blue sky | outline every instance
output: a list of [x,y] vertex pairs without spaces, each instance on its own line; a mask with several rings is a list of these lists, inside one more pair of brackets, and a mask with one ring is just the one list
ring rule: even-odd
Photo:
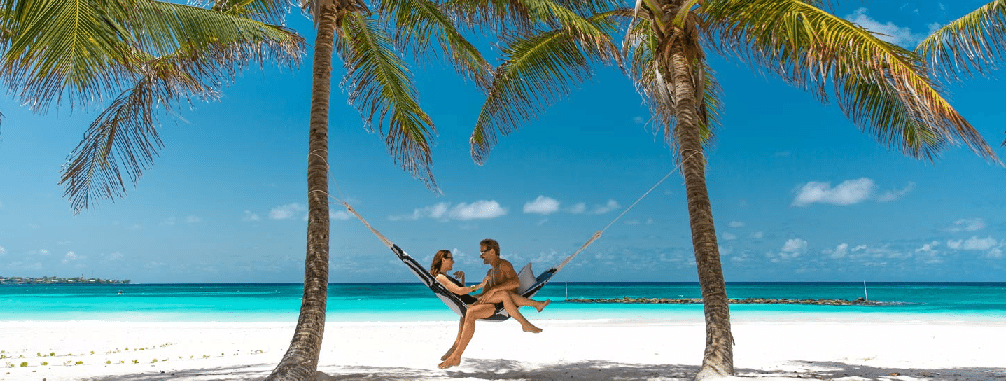
[[[310,56],[299,68],[247,70],[218,102],[197,104],[161,118],[159,131],[166,146],[129,195],[74,216],[58,182],[60,167],[97,112],[93,109],[57,109],[37,116],[7,98],[0,103],[4,116],[0,136],[0,275],[125,277],[136,282],[301,282],[305,245],[305,183]],[[1006,172],[962,147],[949,147],[935,163],[910,159],[882,145],[849,122],[835,104],[825,104],[771,76],[755,73],[745,63],[709,54],[724,91],[723,124],[709,153],[708,183],[727,281],[999,281],[1006,279],[1006,202],[1002,195]],[[360,115],[346,103],[344,91],[333,91],[331,121],[332,194],[348,200],[375,227],[425,264],[439,248],[454,250],[460,269],[476,276],[486,269],[477,256],[478,241],[489,236],[500,240],[503,254],[518,267],[532,261],[538,271],[560,262],[674,168],[670,151],[649,122],[648,112],[629,81],[616,69],[598,66],[595,78],[499,143],[483,167],[472,163],[467,142],[483,96],[436,61],[414,67],[422,104],[437,125],[433,172],[444,194],[438,195],[393,165],[379,136],[363,129]],[[558,275],[559,281],[697,281],[681,176],[676,172]],[[932,29],[984,4],[980,1],[845,2],[835,12],[911,48]],[[333,204],[331,282],[414,282],[414,278],[374,236]],[[990,78],[974,78],[944,89],[952,104],[981,132],[1000,158],[1005,158],[1001,71]],[[312,25],[297,12],[289,23],[313,41]]]

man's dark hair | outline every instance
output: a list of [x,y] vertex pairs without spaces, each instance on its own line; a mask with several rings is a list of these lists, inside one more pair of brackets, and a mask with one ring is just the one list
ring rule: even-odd
[[480,243],[480,246],[484,246],[488,249],[493,249],[497,255],[497,257],[501,255],[499,243],[495,240],[494,239],[486,238],[487,239],[483,239]]

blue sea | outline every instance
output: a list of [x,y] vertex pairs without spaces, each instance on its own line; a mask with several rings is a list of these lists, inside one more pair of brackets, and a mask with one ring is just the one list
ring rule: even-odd
[[[194,322],[239,321],[296,322],[303,286],[298,284],[111,284],[107,285],[0,285],[0,321],[62,321],[85,320],[145,322],[190,321]],[[744,321],[815,320],[981,321],[1004,322],[1006,317],[1006,283],[869,283],[865,285],[861,283],[727,283],[727,294],[731,298],[844,299],[851,300],[862,297],[885,303],[877,306],[743,305],[731,305],[731,319]],[[702,305],[587,304],[564,302],[565,298],[701,298],[698,283],[571,283],[552,282],[540,291],[536,299],[550,298],[553,302],[542,314],[533,314],[536,319],[587,320],[651,319],[665,321],[694,321],[703,319]],[[327,321],[441,321],[458,319],[422,284],[398,283],[376,284],[330,284]]]

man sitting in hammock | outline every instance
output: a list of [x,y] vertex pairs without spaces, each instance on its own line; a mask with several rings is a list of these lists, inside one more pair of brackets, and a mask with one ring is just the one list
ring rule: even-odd
[[492,239],[485,239],[480,242],[480,256],[486,264],[491,266],[483,283],[486,287],[475,303],[469,305],[460,325],[458,335],[454,344],[442,358],[443,362],[437,367],[444,369],[456,366],[460,363],[460,357],[473,336],[476,319],[484,319],[494,315],[497,308],[497,304],[501,304],[511,317],[521,323],[522,329],[527,332],[539,333],[543,330],[527,321],[517,308],[524,306],[534,306],[540,313],[543,308],[549,304],[550,300],[542,302],[529,299],[517,294],[519,283],[518,276],[510,262],[500,258],[500,250],[498,242]]

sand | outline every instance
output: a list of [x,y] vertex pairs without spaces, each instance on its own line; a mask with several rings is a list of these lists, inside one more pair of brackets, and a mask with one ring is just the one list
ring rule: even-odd
[[[701,320],[615,320],[577,321],[534,320],[545,332],[538,334],[522,333],[517,322],[481,323],[459,367],[446,370],[437,369],[440,355],[449,347],[456,333],[457,321],[415,322],[334,322],[327,324],[319,368],[328,380],[688,380],[698,371],[704,346],[704,327]],[[294,323],[211,322],[163,323],[81,321],[60,322],[0,322],[0,367],[0,380],[252,380],[264,378],[283,355],[293,332]],[[784,321],[734,320],[736,376],[729,379],[788,380],[1006,380],[1006,322],[994,320],[972,321],[806,321],[792,319]]]

